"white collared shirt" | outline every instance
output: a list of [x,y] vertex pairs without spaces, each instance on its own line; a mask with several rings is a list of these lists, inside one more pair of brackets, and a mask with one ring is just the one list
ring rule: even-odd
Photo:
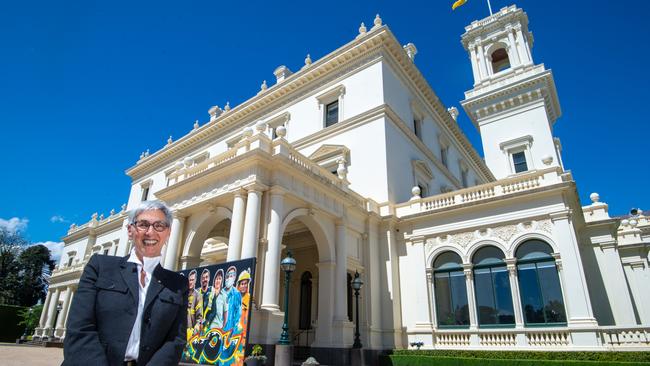
[[[160,262],[162,256],[154,257],[143,257],[144,261],[144,265],[139,259],[135,253],[135,249],[132,249],[127,262],[135,263],[137,267],[137,278],[139,290],[137,314],[127,345],[124,360],[126,361],[133,360],[137,361],[139,354],[142,319],[146,295],[151,279],[153,271]],[[143,288],[140,282],[140,274],[144,266],[145,274],[145,283]]]

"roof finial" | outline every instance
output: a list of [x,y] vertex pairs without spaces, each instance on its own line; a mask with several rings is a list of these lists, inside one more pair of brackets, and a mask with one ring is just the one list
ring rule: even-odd
[[263,83],[261,85],[261,91],[266,91],[268,87],[267,84],[266,80],[263,80]]
[[228,101],[225,106],[224,108],[224,112],[228,112],[232,109],[231,108],[229,104],[229,101]]
[[362,22],[358,30],[359,32],[357,38],[361,37],[365,35],[367,31],[367,27],[366,29],[364,22]]
[[199,128],[199,123],[198,119],[196,120],[195,121],[193,125],[193,129],[195,130]]
[[305,62],[305,66],[310,66],[312,64],[312,60],[311,59],[310,54],[307,54],[307,55],[304,61]]
[[382,26],[382,20],[378,13],[376,16],[374,20],[374,25],[371,30],[374,30]]
[[167,145],[171,145],[173,141],[172,138],[171,134],[167,140]]

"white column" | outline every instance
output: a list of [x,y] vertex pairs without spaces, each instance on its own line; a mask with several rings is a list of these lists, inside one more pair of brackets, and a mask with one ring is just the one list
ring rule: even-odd
[[346,227],[342,221],[338,221],[336,224],[336,246],[335,251],[336,259],[335,282],[335,288],[339,289],[336,293],[334,319],[336,321],[348,321],[347,314],[347,287],[346,274],[347,276],[347,262]]
[[318,281],[318,318],[315,339],[311,347],[330,347],[332,343],[332,326],[334,302],[334,275],[336,264],[333,262],[322,262],[317,264],[319,272]]
[[468,308],[470,320],[470,329],[478,329],[478,323],[477,308],[474,293],[475,293],[474,289],[473,266],[472,264],[463,264],[463,267],[466,280],[466,287],[468,304]]
[[262,291],[262,308],[273,311],[279,311],[279,291],[278,287],[280,279],[281,244],[282,238],[282,225],[284,205],[284,194],[281,190],[271,189],[270,194],[270,220],[268,226],[268,247],[265,258],[264,275],[264,285]]
[[509,281],[511,289],[511,293],[515,318],[515,324],[517,328],[524,328],[523,311],[521,305],[521,299],[518,282],[516,262],[516,258],[510,258],[506,259],[508,274],[509,272]]
[[643,260],[637,260],[626,264],[625,265],[625,272],[627,276],[637,309],[642,326],[646,326],[650,325],[650,295],[648,289],[648,283],[644,272],[647,270],[646,266]]
[[51,299],[53,293],[51,289],[48,289],[48,292],[44,303],[43,306],[42,312],[40,316],[39,325],[40,328],[44,328],[46,325],[47,315],[49,310],[49,306]]
[[74,296],[77,290],[77,287],[75,286],[70,286],[69,288],[71,293],[70,296],[69,300],[69,304],[66,309],[65,316],[65,320],[63,324],[63,327],[67,327],[67,322],[69,313]]
[[594,248],[598,262],[601,271],[606,293],[612,308],[612,313],[616,325],[627,326],[637,325],[633,307],[628,288],[621,284],[625,284],[625,273],[616,246],[615,240],[607,243],[601,243],[599,246]]
[[596,326],[597,323],[594,317],[585,277],[577,240],[570,217],[571,213],[569,210],[550,215],[554,225],[554,233],[556,241],[560,249],[560,254],[562,258],[564,273],[564,294],[566,299],[566,303],[569,325],[579,326]]
[[234,194],[233,207],[230,231],[228,243],[227,262],[238,260],[241,258],[242,242],[242,238],[244,223],[245,206],[246,206],[245,198],[243,190],[237,190]]
[[427,267],[426,271],[427,289],[429,296],[429,312],[430,312],[432,328],[435,330],[438,326],[437,319],[436,305],[435,290],[435,285],[434,274],[433,269]]
[[476,46],[472,43],[469,48],[470,52],[470,59],[472,68],[473,76],[475,81],[475,85],[481,82],[481,76],[479,70],[477,56],[476,50]]
[[479,71],[481,75],[481,81],[488,78],[490,74],[488,70],[485,58],[483,47],[481,43],[479,43],[477,48],[478,48],[479,67]]
[[[60,297],[61,288],[56,288],[55,292],[50,301],[50,303],[48,309],[48,313],[45,330],[46,329],[47,330],[54,328],[54,322],[56,314],[56,309],[58,305],[59,295]],[[48,331],[44,334],[49,336]]]
[[178,212],[174,212],[172,221],[170,237],[167,244],[167,250],[165,251],[164,262],[164,267],[169,270],[175,271],[177,267],[179,246],[183,229],[183,225],[186,218],[181,216]]
[[72,288],[71,286],[68,286],[66,290],[65,296],[63,302],[61,311],[59,313],[56,324],[55,330],[58,332],[63,328],[65,321],[65,317],[66,317],[71,298]]
[[402,325],[409,329],[417,327],[431,328],[430,314],[427,297],[426,272],[424,245],[424,237],[413,237],[405,245],[406,255],[400,256],[400,286],[410,290],[402,293]]
[[509,55],[512,68],[513,67],[515,67],[521,64],[519,53],[512,29],[507,29],[507,33],[509,42]]
[[243,239],[243,245],[241,259],[251,258],[256,257],[257,251],[259,231],[259,225],[262,191],[256,187],[248,188],[248,196],[246,208],[244,228]]
[[523,34],[521,27],[517,27],[516,30],[516,41],[520,57],[520,60],[523,65],[532,63],[532,59],[529,56],[529,54],[526,48],[527,43],[525,42]]
[[126,256],[129,251],[129,246],[128,227],[129,223],[128,217],[123,220],[121,231],[119,238],[118,248],[115,254],[117,256],[122,257]]
[[369,273],[369,283],[363,287],[370,298],[370,322],[371,334],[369,347],[374,348],[378,348],[382,345],[381,336],[382,309],[381,302],[381,296],[385,289],[382,285],[381,278],[381,272],[386,270],[385,263],[383,269],[379,251],[378,225],[379,223],[376,218],[371,216],[368,227],[368,254],[365,258],[370,262],[368,273]]

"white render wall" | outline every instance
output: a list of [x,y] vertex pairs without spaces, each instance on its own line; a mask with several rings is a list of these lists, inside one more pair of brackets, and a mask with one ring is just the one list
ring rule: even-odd
[[483,148],[486,163],[494,175],[498,179],[504,178],[515,173],[511,169],[509,154],[501,149],[500,144],[527,136],[532,136],[532,144],[530,148],[530,159],[527,158],[528,170],[546,168],[541,159],[546,156],[552,156],[553,162],[548,166],[559,166],[560,159],[555,148],[550,124],[546,112],[544,101],[541,100],[518,108],[514,108],[502,114],[493,116],[484,120],[479,121]]

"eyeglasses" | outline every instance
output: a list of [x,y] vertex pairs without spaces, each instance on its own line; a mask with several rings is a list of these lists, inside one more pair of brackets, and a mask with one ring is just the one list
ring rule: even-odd
[[153,226],[153,229],[157,232],[162,232],[166,230],[169,226],[167,223],[161,221],[157,221],[153,223],[151,223],[147,221],[135,221],[133,225],[134,225],[137,230],[145,232],[148,231],[151,226]]

